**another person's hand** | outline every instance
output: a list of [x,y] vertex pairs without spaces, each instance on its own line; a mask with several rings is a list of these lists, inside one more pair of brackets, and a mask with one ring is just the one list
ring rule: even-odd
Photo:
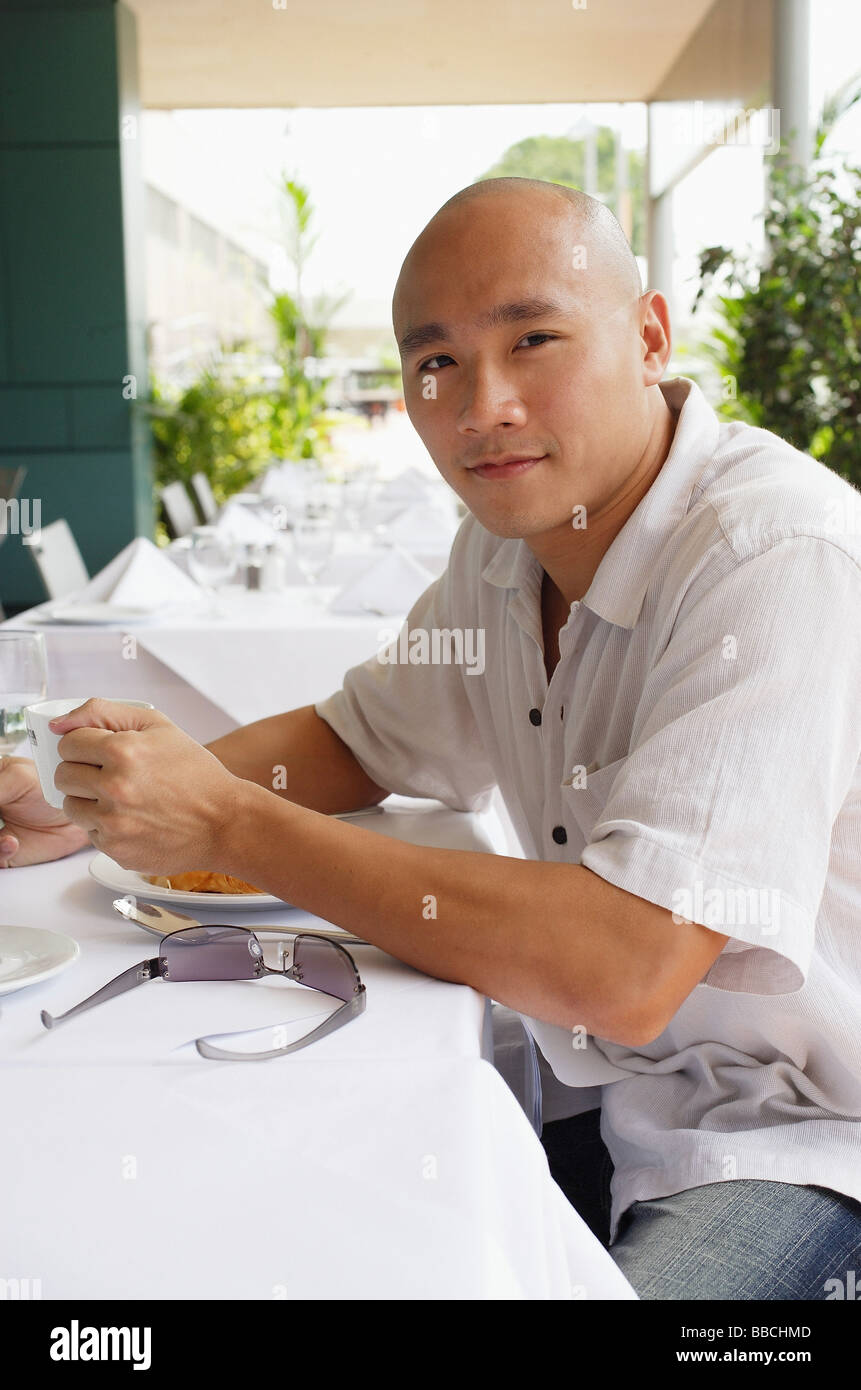
[[59,859],[90,844],[87,833],[69,820],[64,812],[51,807],[43,798],[35,766],[30,758],[2,756],[0,760],[0,817],[4,823],[0,828],[0,868],[20,867]]
[[63,814],[89,835],[93,844],[125,868],[167,875],[192,870],[224,871],[225,836],[241,811],[242,794],[249,784],[235,776],[210,752],[157,711],[92,698],[73,712],[51,721],[52,731],[63,735],[57,747],[62,760],[55,773],[55,787],[64,794]]

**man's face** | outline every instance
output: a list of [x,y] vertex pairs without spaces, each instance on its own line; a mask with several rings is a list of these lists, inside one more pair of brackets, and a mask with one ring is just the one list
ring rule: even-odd
[[[432,325],[419,344],[407,342],[401,347],[406,411],[443,477],[487,530],[501,536],[531,537],[571,522],[574,507],[583,506],[592,515],[619,492],[636,466],[645,442],[647,411],[636,295],[615,289],[600,265],[600,253],[581,241],[578,220],[548,198],[545,207],[521,198],[489,197],[447,209],[413,249],[399,281],[394,300],[394,324],[399,345],[410,331]],[[478,320],[497,306],[518,304],[521,317],[478,326]],[[482,460],[498,457],[533,460],[496,468],[479,466]]]

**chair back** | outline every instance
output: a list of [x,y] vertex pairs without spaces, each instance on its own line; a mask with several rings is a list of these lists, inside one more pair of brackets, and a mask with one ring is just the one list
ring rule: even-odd
[[[25,465],[16,467],[0,467],[0,503],[12,502],[18,496],[27,470]],[[8,516],[7,508],[3,506],[0,510],[0,543],[1,545],[9,529],[7,520]]]
[[208,524],[215,520],[218,510],[218,506],[209,479],[205,473],[199,472],[191,477],[191,488],[203,522]]
[[89,581],[90,577],[76,541],[66,520],[60,519],[23,538],[21,542],[31,550],[49,599],[61,599],[84,587]]
[[174,540],[186,535],[199,524],[197,515],[193,504],[184,484],[178,480],[165,486],[161,492],[160,499],[170,540]]
[[0,500],[11,500],[17,496],[27,471],[25,465],[14,467],[0,467]]

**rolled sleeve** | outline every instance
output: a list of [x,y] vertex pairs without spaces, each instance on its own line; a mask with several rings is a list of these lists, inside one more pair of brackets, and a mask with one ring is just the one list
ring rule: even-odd
[[450,566],[415,603],[405,622],[406,640],[398,640],[347,672],[341,690],[315,705],[316,711],[347,744],[362,768],[378,785],[400,795],[435,798],[456,810],[481,811],[489,807],[496,777],[488,759],[465,683],[481,679],[481,674],[472,674],[464,663],[393,661],[397,653],[409,653],[409,633],[451,632],[451,588],[453,581]]
[[768,995],[793,992],[805,984],[814,947],[815,925],[828,871],[832,826],[850,790],[861,752],[861,567],[848,551],[823,538],[799,536],[781,541],[691,591],[681,605],[669,641],[645,685],[631,746],[581,858],[583,865],[615,885],[674,912],[674,920],[697,922],[730,938],[701,983],[717,988]]

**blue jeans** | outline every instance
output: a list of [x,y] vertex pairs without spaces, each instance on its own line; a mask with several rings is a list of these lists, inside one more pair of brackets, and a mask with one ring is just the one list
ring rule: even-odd
[[823,1187],[748,1178],[707,1184],[664,1197],[634,1202],[621,1217],[615,1242],[609,1246],[610,1191],[613,1163],[600,1135],[600,1109],[544,1125],[542,1140],[554,1179],[605,1247],[642,1300],[823,1300],[839,1297],[861,1299],[861,1202]]

